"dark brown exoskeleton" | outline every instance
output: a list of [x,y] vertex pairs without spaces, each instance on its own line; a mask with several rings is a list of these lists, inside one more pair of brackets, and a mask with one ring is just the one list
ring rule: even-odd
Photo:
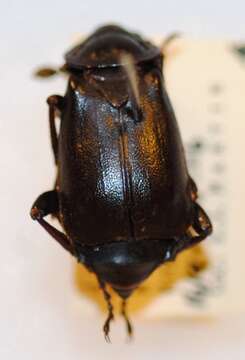
[[[31,216],[67,250],[91,271],[96,274],[108,305],[109,315],[104,327],[105,336],[108,337],[110,320],[113,319],[113,311],[106,285],[107,283],[119,294],[123,302],[122,313],[126,318],[129,334],[132,330],[125,312],[126,298],[157,268],[165,262],[173,260],[179,252],[201,241],[211,233],[212,227],[207,215],[197,202],[197,187],[188,172],[183,147],[174,113],[165,90],[162,67],[162,55],[159,49],[136,34],[128,32],[117,26],[106,26],[99,29],[85,41],[66,54],[64,70],[69,74],[68,88],[64,97],[54,95],[48,98],[51,139],[58,173],[55,189],[39,196],[31,210]],[[49,214],[56,215],[64,230],[63,234],[43,219]],[[60,114],[61,121],[59,135],[56,130],[55,117],[56,113]]]

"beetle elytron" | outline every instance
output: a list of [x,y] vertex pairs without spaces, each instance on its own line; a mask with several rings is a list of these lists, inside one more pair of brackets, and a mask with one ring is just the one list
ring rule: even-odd
[[[65,97],[54,95],[48,98],[51,138],[57,170],[57,178],[54,190],[46,192],[38,197],[31,210],[31,216],[36,221],[67,250],[91,271],[96,274],[108,306],[109,314],[104,327],[105,336],[108,338],[110,320],[113,319],[113,311],[106,285],[109,284],[122,298],[123,314],[127,322],[129,334],[132,330],[125,312],[126,298],[158,267],[167,261],[173,260],[179,252],[199,242],[208,236],[212,230],[211,223],[204,211],[197,203],[197,187],[188,172],[183,147],[174,113],[168,98],[163,80],[162,53],[158,48],[135,33],[130,33],[117,26],[111,25],[100,28],[84,41],[66,54],[63,70],[70,75]],[[59,232],[43,218],[49,214],[56,215],[65,232]],[[61,121],[59,134],[56,130],[55,117],[59,114]]]

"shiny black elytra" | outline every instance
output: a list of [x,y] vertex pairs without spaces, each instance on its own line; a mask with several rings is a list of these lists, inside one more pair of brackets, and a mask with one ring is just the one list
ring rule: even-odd
[[[129,334],[131,327],[125,312],[126,299],[155,269],[167,261],[174,260],[179,252],[199,242],[208,236],[212,230],[211,224],[203,209],[197,203],[197,187],[188,172],[183,147],[174,113],[165,90],[162,67],[162,54],[159,49],[136,34],[128,32],[117,26],[106,26],[100,28],[85,41],[67,53],[65,57],[66,62],[63,68],[69,75],[68,87],[64,97],[55,95],[48,98],[51,139],[57,168],[57,177],[55,189],[39,196],[31,210],[31,216],[67,250],[91,271],[96,274],[108,305],[109,315],[104,327],[105,336],[108,337],[110,320],[113,319],[113,311],[106,285],[110,284],[123,300],[122,312],[127,322]],[[48,214],[55,215],[62,225],[65,233],[60,232],[43,219]],[[55,117],[58,113],[61,119],[60,132],[56,132]],[[133,64],[134,82],[128,70]],[[53,71],[43,71],[41,75],[51,75]]]

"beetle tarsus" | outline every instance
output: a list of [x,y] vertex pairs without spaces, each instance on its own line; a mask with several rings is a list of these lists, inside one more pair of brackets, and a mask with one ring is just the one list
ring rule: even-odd
[[107,290],[104,282],[98,277],[97,276],[100,287],[103,292],[103,295],[105,300],[107,304],[108,312],[108,316],[103,326],[104,336],[105,336],[105,340],[109,343],[111,342],[110,339],[109,335],[110,329],[110,323],[113,319],[114,321],[113,307],[111,301],[111,296],[109,292]]
[[127,305],[126,299],[123,299],[122,302],[121,310],[121,314],[125,320],[126,324],[127,333],[129,337],[130,341],[132,339],[133,333],[133,328],[129,319],[127,315],[126,308],[126,303]]
[[110,330],[110,323],[112,319],[113,321],[113,315],[112,317],[110,313],[108,316],[108,317],[105,322],[103,326],[104,335],[106,342],[111,343],[111,342],[109,334]]

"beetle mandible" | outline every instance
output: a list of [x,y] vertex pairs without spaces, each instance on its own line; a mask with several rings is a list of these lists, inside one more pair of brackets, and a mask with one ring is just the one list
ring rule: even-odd
[[[108,25],[100,28],[84,41],[66,54],[63,70],[69,75],[67,90],[64,97],[55,95],[48,98],[51,139],[57,170],[56,188],[39,196],[32,206],[31,215],[57,241],[91,271],[95,273],[108,305],[109,314],[104,326],[104,333],[108,340],[110,322],[113,318],[113,309],[107,287],[108,283],[122,299],[122,313],[126,320],[129,334],[133,331],[125,312],[126,300],[139,285],[157,268],[165,262],[173,260],[179,252],[201,241],[211,233],[212,227],[209,218],[197,202],[197,187],[188,172],[182,143],[175,116],[165,88],[162,69],[163,55],[159,48],[137,35],[114,25]],[[50,214],[56,216],[65,231],[61,233],[43,218]],[[56,129],[55,120],[57,113],[61,120],[59,133]],[[43,71],[41,75],[51,75],[52,71]]]

